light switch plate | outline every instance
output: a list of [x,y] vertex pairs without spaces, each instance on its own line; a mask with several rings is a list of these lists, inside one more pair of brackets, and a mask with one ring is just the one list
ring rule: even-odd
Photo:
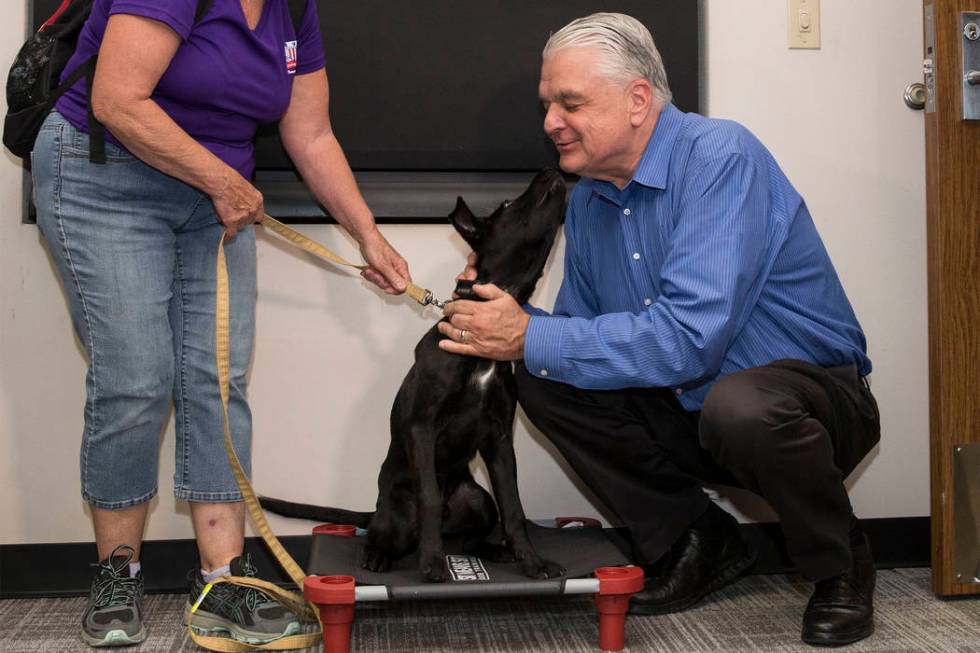
[[820,49],[821,39],[820,0],[788,0],[787,28],[788,36],[788,48],[793,49]]

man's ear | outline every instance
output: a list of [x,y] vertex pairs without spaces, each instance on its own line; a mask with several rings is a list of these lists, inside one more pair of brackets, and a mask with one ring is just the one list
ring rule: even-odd
[[636,127],[642,124],[657,101],[656,91],[648,81],[640,79],[632,81],[627,90],[627,97],[631,124]]
[[478,218],[474,215],[465,202],[462,197],[458,196],[456,206],[449,215],[449,219],[451,223],[457,231],[468,243],[478,239]]

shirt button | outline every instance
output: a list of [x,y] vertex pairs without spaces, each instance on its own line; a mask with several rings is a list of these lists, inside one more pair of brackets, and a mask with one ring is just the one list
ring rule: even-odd
[[645,298],[643,301],[644,305],[649,306],[653,303],[652,299],[650,298]]
[[683,389],[679,388],[678,388],[674,391],[677,396],[681,396],[683,393]]
[[635,260],[639,260],[640,258],[640,253],[638,252],[634,252],[632,256],[633,259]]
[[539,373],[541,377],[547,377],[548,375],[548,370],[546,369],[541,369]]
[[624,209],[623,214],[627,216],[631,215],[631,211],[629,208],[625,208],[627,209]]

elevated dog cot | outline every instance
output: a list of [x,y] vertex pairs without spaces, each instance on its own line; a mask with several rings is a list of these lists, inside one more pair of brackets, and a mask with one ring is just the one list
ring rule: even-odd
[[377,573],[362,569],[358,564],[367,532],[348,525],[325,524],[315,527],[304,595],[319,607],[324,626],[324,653],[348,653],[356,603],[371,601],[450,599],[483,599],[507,597],[594,594],[599,620],[599,648],[604,651],[620,651],[625,645],[625,617],[630,597],[643,588],[643,571],[638,567],[629,566],[629,560],[597,521],[585,518],[557,518],[551,527],[528,523],[529,536],[540,555],[561,565],[567,574],[557,579],[535,580],[522,576],[517,562],[503,563],[480,559],[463,551],[461,542],[450,540],[445,541],[447,564],[453,579],[445,583],[424,582],[419,572],[417,555],[408,556],[393,563],[390,572]]

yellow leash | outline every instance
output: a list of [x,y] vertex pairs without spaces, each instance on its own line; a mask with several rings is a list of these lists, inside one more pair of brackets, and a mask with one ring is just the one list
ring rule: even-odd
[[[228,415],[230,364],[229,307],[229,282],[224,246],[225,234],[222,233],[217,252],[215,339],[219,391],[222,402],[224,446],[237,484],[243,497],[250,520],[281,566],[300,589],[306,574],[283,547],[270,528],[251,485],[242,468],[232,443]],[[206,586],[191,610],[192,615],[213,585],[222,582],[228,582],[255,587],[278,598],[301,618],[317,618],[318,631],[284,637],[262,645],[253,645],[227,637],[219,637],[197,634],[188,622],[188,632],[195,643],[206,649],[227,653],[235,653],[257,649],[268,650],[296,649],[316,646],[322,639],[322,625],[319,619],[319,611],[300,594],[288,592],[271,583],[252,578],[226,576]]]
[[[280,565],[297,587],[302,588],[306,574],[283,547],[270,528],[252,487],[242,468],[232,443],[228,416],[230,365],[229,306],[229,282],[224,246],[225,236],[223,232],[217,250],[215,338],[219,391],[222,403],[224,440],[225,450],[251,522]],[[276,585],[256,578],[225,576],[207,585],[191,609],[191,615],[195,612],[213,585],[225,582],[254,587],[276,598],[303,620],[308,621],[317,620],[317,631],[287,636],[264,644],[250,644],[227,637],[219,637],[197,634],[188,622],[188,631],[193,641],[203,648],[224,653],[237,653],[252,650],[277,650],[298,649],[316,646],[322,639],[322,625],[318,608],[300,594],[283,590]],[[362,270],[369,266],[351,263],[312,240],[266,214],[261,224],[305,251],[329,262]],[[424,306],[428,304],[441,305],[429,291],[409,282],[405,293]]]
[[[335,254],[321,245],[266,214],[260,225],[273,231],[303,250],[325,260],[341,265],[361,270],[365,269],[370,266],[354,264]],[[436,301],[431,292],[409,282],[405,294],[414,299],[422,305],[433,304],[442,308],[443,302]]]

